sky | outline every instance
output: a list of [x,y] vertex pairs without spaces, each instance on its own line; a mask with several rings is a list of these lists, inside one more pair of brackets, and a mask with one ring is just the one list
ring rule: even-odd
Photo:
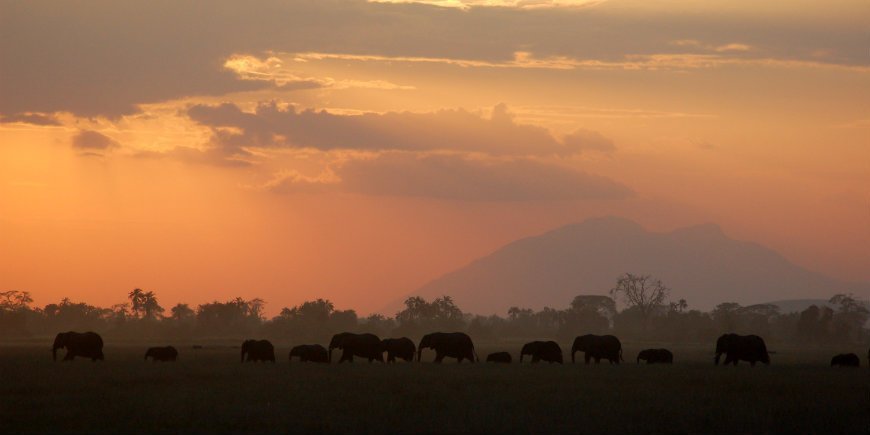
[[0,6],[0,290],[30,291],[39,306],[67,297],[103,306],[121,302],[133,287],[155,291],[164,306],[243,297],[266,299],[269,314],[319,296],[363,314],[380,310],[431,280],[517,239],[596,216],[621,215],[659,232],[712,221],[732,238],[763,243],[803,267],[845,280],[870,282],[870,2],[863,0],[806,1],[486,0],[379,1],[344,0],[232,2],[142,1],[1,1]]

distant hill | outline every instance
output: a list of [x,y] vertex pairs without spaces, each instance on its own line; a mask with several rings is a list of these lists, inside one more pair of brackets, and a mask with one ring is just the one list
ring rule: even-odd
[[430,298],[449,294],[465,312],[504,315],[511,305],[539,309],[545,306],[562,309],[578,294],[606,294],[624,272],[652,274],[672,289],[672,299],[685,298],[691,308],[707,310],[722,302],[749,304],[778,300],[789,302],[797,299],[826,300],[835,293],[852,292],[860,296],[870,294],[870,283],[850,283],[828,277],[793,264],[776,252],[755,243],[734,240],[726,236],[717,225],[709,224],[689,227],[665,233],[649,232],[635,222],[622,218],[608,217],[593,219],[559,228],[541,235],[517,240],[468,265],[434,280],[411,294]]

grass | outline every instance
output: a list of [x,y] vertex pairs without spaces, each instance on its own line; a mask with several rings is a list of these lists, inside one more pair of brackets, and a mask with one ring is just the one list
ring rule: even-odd
[[[626,345],[628,363],[618,366],[571,365],[403,364],[389,365],[361,363],[336,365],[288,364],[286,357],[289,346],[278,346],[278,364],[239,364],[237,348],[207,348],[194,352],[189,346],[181,347],[179,363],[147,363],[142,360],[146,346],[107,344],[105,362],[96,364],[82,358],[72,363],[53,363],[46,345],[0,346],[0,433],[56,432],[89,433],[228,433],[315,432],[516,432],[629,433],[648,432],[801,433],[870,431],[870,373],[863,359],[861,369],[832,369],[826,365],[833,351],[779,350],[770,367],[713,367],[709,349],[697,347],[673,348],[677,362],[672,366],[635,365],[632,361],[638,347]],[[479,353],[501,350],[484,346]]]

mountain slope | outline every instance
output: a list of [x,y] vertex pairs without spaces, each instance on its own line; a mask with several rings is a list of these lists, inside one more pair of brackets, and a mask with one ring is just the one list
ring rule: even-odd
[[689,227],[666,233],[649,232],[636,223],[622,218],[609,217],[593,219],[559,228],[541,235],[518,240],[466,266],[432,281],[413,293],[429,298],[449,294],[465,312],[505,315],[507,308],[513,305],[538,309],[544,306],[563,308],[578,294],[606,294],[624,272],[652,274],[672,289],[672,299],[686,298],[691,308],[709,309],[721,302],[732,301],[747,304],[779,299],[826,298],[837,292],[854,292],[862,296],[870,292],[870,284],[846,283],[807,270],[790,262],[774,251],[756,244],[729,239],[717,226],[711,224]]

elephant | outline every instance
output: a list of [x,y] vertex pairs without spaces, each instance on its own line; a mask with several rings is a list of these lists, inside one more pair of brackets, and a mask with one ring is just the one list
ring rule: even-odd
[[563,364],[563,354],[559,345],[554,341],[534,341],[525,344],[522,348],[520,355],[520,363],[522,363],[523,357],[525,355],[532,355],[531,363],[536,363],[542,360],[551,363],[558,362],[556,363]]
[[486,357],[486,362],[503,363],[512,363],[512,358],[509,352],[497,352],[495,353],[491,353]]
[[445,357],[456,358],[458,363],[461,363],[463,359],[467,359],[474,364],[478,359],[472,340],[467,334],[459,332],[448,333],[438,332],[425,335],[421,340],[417,350],[417,361],[421,361],[421,353],[424,348],[434,349],[436,353],[434,363],[441,363]]
[[673,356],[672,352],[668,350],[663,348],[657,349],[647,349],[643,350],[638,354],[637,359],[637,364],[641,360],[645,360],[647,364],[663,363],[668,364],[673,363]]
[[346,361],[353,362],[353,357],[357,356],[368,359],[370,363],[374,360],[384,362],[381,341],[376,335],[368,333],[357,334],[348,332],[333,335],[329,345],[329,360],[331,361],[332,352],[334,348],[342,349],[342,355],[338,362],[340,363]]
[[153,362],[161,361],[166,362],[172,361],[173,362],[177,360],[178,354],[177,349],[172,346],[167,346],[163,347],[154,347],[148,348],[143,359],[147,360],[151,356]]
[[268,361],[275,362],[274,348],[271,342],[267,340],[256,340],[250,339],[245,341],[244,341],[241,347],[241,362],[256,362],[260,361],[264,362]]
[[842,367],[860,367],[860,362],[859,357],[853,353],[847,354],[841,354],[834,356],[831,360],[831,367],[837,366]]
[[387,352],[387,362],[396,362],[396,358],[400,358],[408,362],[413,362],[416,349],[415,343],[406,337],[400,338],[389,338],[381,340],[382,351]]
[[89,358],[93,361],[100,360],[104,360],[103,347],[103,341],[100,335],[94,332],[87,332],[81,333],[71,331],[67,332],[58,333],[54,341],[52,349],[53,360],[56,361],[57,349],[66,348],[67,352],[62,361],[71,361],[77,356]]
[[739,360],[748,361],[752,367],[759,361],[766,365],[770,365],[770,360],[766,345],[763,339],[756,335],[749,335],[743,336],[731,333],[722,335],[718,338],[716,346],[716,354],[713,362],[718,366],[722,353],[726,355],[724,365],[731,363],[736,366]]
[[576,337],[573,343],[571,355],[573,364],[575,361],[575,356],[576,352],[580,351],[584,352],[585,363],[589,364],[590,360],[594,359],[596,364],[600,363],[601,358],[606,359],[612,364],[618,364],[623,361],[621,343],[618,338],[612,335],[605,335],[601,336],[589,334]]
[[289,358],[287,359],[291,362],[293,357],[298,357],[301,362],[329,363],[329,359],[327,349],[318,344],[313,344],[309,345],[300,345],[293,347],[289,353]]

